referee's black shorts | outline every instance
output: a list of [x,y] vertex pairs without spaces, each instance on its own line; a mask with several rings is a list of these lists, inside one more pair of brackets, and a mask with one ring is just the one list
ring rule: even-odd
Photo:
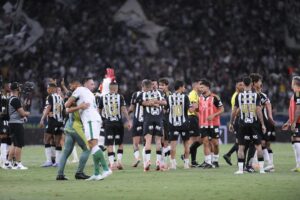
[[19,147],[20,148],[24,147],[25,144],[24,139],[24,127],[22,123],[9,123],[10,135],[12,142],[15,147]]

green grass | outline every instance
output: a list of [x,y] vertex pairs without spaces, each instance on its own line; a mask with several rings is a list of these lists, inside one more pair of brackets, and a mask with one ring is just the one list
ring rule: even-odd
[[[239,176],[232,174],[237,170],[237,166],[228,166],[221,157],[220,160],[221,167],[218,169],[196,169],[184,170],[182,161],[177,157],[178,168],[176,171],[160,172],[152,171],[145,173],[142,169],[141,165],[136,169],[130,167],[133,158],[131,146],[126,146],[124,158],[125,170],[121,171],[115,171],[113,175],[102,181],[93,182],[77,181],[74,178],[74,174],[77,164],[68,164],[65,173],[70,180],[62,182],[55,180],[56,174],[56,168],[42,168],[38,166],[44,161],[44,154],[42,146],[29,146],[24,148],[23,160],[23,164],[29,167],[29,170],[22,171],[8,170],[0,169],[0,200],[7,200],[64,199],[80,200],[87,199],[101,199],[105,200],[118,199],[138,199],[142,200],[149,199],[183,199],[187,200],[198,199],[230,199],[234,200],[251,199],[261,199],[265,200],[272,199],[294,200],[299,199],[300,195],[299,184],[300,186],[300,173],[290,172],[290,169],[295,166],[294,154],[290,144],[273,144],[276,172],[263,175],[257,174],[246,174]],[[90,158],[86,168],[88,174],[92,174],[92,163]],[[231,145],[222,145],[220,155],[227,151]],[[202,152],[202,147],[200,147],[198,156],[200,161],[203,159]],[[178,152],[183,151],[179,145]],[[153,162],[155,158],[153,154],[152,158]],[[235,158],[232,162],[236,162]]]

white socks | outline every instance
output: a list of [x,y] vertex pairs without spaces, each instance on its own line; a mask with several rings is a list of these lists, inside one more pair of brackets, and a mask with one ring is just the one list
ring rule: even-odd
[[238,162],[238,170],[241,172],[243,172],[244,168],[243,165],[245,164],[242,162]]
[[263,153],[264,161],[266,162],[267,166],[270,165],[270,160],[268,150],[266,147],[264,150],[263,148]]
[[51,158],[52,154],[51,151],[51,147],[45,147],[45,152],[46,160],[48,163],[52,162]]
[[60,161],[62,150],[57,150],[56,149],[55,154],[56,160],[55,158],[56,162],[56,163],[60,163]]
[[5,163],[7,158],[7,151],[8,153],[7,148],[7,144],[5,143],[1,143],[1,149],[0,147],[1,151],[1,159],[3,163]]
[[137,151],[134,151],[134,156],[136,160],[139,160],[140,159],[140,155],[139,150],[135,150]]
[[300,143],[294,143],[294,146],[296,154],[295,153],[296,157],[296,161],[297,167],[298,169],[300,166]]
[[211,159],[211,155],[206,155],[205,158],[205,162],[211,165],[212,164]]

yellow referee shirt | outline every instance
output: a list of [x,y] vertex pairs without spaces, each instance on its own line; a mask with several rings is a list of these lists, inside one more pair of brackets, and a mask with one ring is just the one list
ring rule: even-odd
[[[198,106],[199,101],[199,97],[197,92],[194,90],[193,90],[189,93],[188,97],[189,97],[190,104],[192,104],[196,103]],[[193,115],[197,116],[197,112],[189,112],[188,110],[188,115]]]
[[232,111],[234,109],[236,96],[238,95],[238,92],[235,92],[232,96],[231,101]]

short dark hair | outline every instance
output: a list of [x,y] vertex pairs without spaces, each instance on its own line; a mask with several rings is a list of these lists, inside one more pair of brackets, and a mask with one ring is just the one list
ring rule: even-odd
[[12,82],[10,86],[10,89],[13,91],[19,90],[20,86],[21,85],[17,82]]
[[179,80],[175,81],[174,85],[174,89],[177,90],[185,85],[183,81]]
[[76,83],[80,83],[81,84],[80,80],[76,79],[71,79],[69,83],[71,84]]
[[298,86],[300,86],[300,76],[294,76],[293,79],[294,83]]
[[92,80],[94,79],[92,77],[87,77],[82,79],[82,84],[85,84],[87,81]]
[[169,80],[166,78],[160,78],[158,82],[161,83],[166,84],[164,85],[169,85]]
[[256,73],[252,73],[250,74],[250,78],[251,78],[253,83],[256,83],[260,80],[262,80],[262,76],[260,74]]
[[54,87],[56,88],[58,86],[54,83],[49,83],[48,86],[49,87],[55,88]]
[[237,79],[236,77],[235,83],[243,82],[243,78],[242,77],[238,77]]
[[245,76],[244,78],[243,76],[243,82],[245,85],[246,86],[250,86],[251,82],[252,84],[252,80],[249,76]]
[[144,79],[142,82],[142,86],[145,87],[152,87],[152,81],[148,79]]
[[207,80],[205,79],[201,79],[200,82],[201,85],[204,85],[208,87],[209,89],[211,87],[211,83]]

